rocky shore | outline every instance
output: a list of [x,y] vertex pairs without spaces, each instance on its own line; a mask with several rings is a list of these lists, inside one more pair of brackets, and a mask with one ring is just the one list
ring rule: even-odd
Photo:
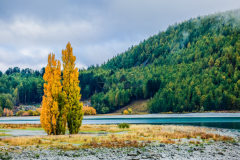
[[107,159],[124,160],[136,160],[145,159],[143,160],[152,159],[163,159],[167,160],[172,159],[184,160],[185,159],[200,160],[227,159],[236,160],[240,159],[240,147],[239,143],[217,142],[210,143],[203,143],[199,145],[187,144],[154,144],[140,148],[136,148],[132,147],[128,148],[114,148],[116,149],[101,148],[83,149],[71,151],[66,151],[59,149],[50,148],[46,149],[34,147],[31,146],[26,148],[22,147],[1,147],[1,152],[0,159],[26,159],[57,160],[64,160],[70,159],[75,160],[79,159],[84,160],[103,160]]
[[[0,146],[0,159],[21,159],[32,160],[36,159],[47,160],[65,160],[69,159],[76,160],[105,160],[109,159],[122,160],[144,160],[161,159],[168,160],[172,159],[183,160],[187,159],[196,160],[206,160],[223,159],[236,160],[240,159],[240,133],[237,131],[225,129],[219,129],[210,131],[208,131],[217,134],[233,137],[235,139],[232,141],[220,141],[216,142],[212,140],[207,141],[199,139],[190,138],[190,139],[183,138],[178,144],[165,144],[158,142],[154,142],[147,146],[138,148],[134,147],[122,148],[90,148],[86,149],[84,148],[76,150],[67,150],[59,149],[54,147],[30,146]],[[199,141],[199,144],[189,142],[193,141]]]

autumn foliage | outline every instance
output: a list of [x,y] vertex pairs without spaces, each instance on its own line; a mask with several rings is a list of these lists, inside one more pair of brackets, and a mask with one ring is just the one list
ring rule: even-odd
[[66,50],[62,50],[63,72],[63,76],[61,76],[61,64],[59,60],[55,60],[55,54],[49,54],[48,58],[48,62],[43,78],[45,80],[44,87],[44,94],[42,104],[40,121],[41,121],[42,126],[48,135],[52,134],[56,135],[61,134],[65,134],[67,125],[70,134],[74,134],[78,133],[82,122],[83,114],[82,109],[83,105],[80,102],[81,95],[80,94],[80,90],[78,76],[79,76],[78,69],[75,65],[76,58],[73,54],[71,45],[69,42],[66,47]]
[[6,108],[4,108],[3,115],[4,116],[13,116],[13,111]]
[[40,120],[43,127],[47,134],[57,134],[57,121],[59,113],[58,106],[58,96],[59,94],[62,90],[62,86],[60,81],[61,79],[61,66],[60,61],[56,60],[55,59],[55,55],[53,54],[49,54],[48,57],[48,63],[46,68],[45,69],[45,73],[43,77],[46,83],[44,83],[44,94],[42,104],[42,108]]
[[63,82],[62,80],[63,86],[63,92],[65,97],[64,106],[65,110],[66,108],[67,116],[67,122],[70,135],[71,134],[75,134],[79,132],[79,129],[81,125],[83,117],[83,111],[82,113],[83,104],[79,102],[81,97],[80,92],[79,82],[78,78],[79,74],[78,69],[75,65],[76,58],[73,54],[72,48],[70,43],[68,43],[65,50],[62,50],[63,71]]
[[96,115],[97,114],[95,109],[93,107],[85,106],[87,107],[83,107],[83,111],[84,115]]

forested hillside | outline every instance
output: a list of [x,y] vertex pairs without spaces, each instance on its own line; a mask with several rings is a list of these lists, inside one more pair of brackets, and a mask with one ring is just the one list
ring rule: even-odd
[[28,68],[20,70],[20,68],[16,67],[12,68],[10,68],[3,74],[0,70],[0,114],[2,113],[2,109],[6,108],[11,110],[13,107],[19,105],[19,103],[25,104],[34,103],[39,103],[42,101],[43,89],[43,84],[44,82],[42,77],[44,73],[45,69],[43,67],[41,71],[35,70],[37,71],[34,71]]
[[[101,89],[91,97],[92,106],[96,108],[98,112],[111,111],[117,109],[135,99],[142,99],[152,97],[148,104],[150,111],[154,113],[172,111],[176,112],[189,111],[199,111],[202,107],[205,111],[214,110],[235,110],[240,109],[240,99],[239,95],[240,81],[240,19],[239,20],[240,10],[236,10],[228,12],[194,18],[168,27],[166,31],[160,32],[137,45],[132,47],[123,53],[115,57],[99,67],[91,67],[86,71],[82,71],[81,75],[88,74],[98,76],[97,81]],[[86,91],[86,97],[95,90],[90,80],[85,89]]]
[[[83,69],[79,71],[79,76],[82,99],[87,99],[91,97],[91,103],[98,113],[105,113],[112,112],[128,104],[133,100],[146,99],[150,98],[147,104],[150,112],[155,113],[172,111],[175,112],[208,110],[240,110],[240,95],[239,95],[240,81],[240,10],[236,10],[227,12],[193,18],[178,24],[177,23],[168,27],[166,31],[159,32],[157,35],[152,36],[135,46],[131,46],[128,50],[114,57],[107,62],[101,65],[91,66],[85,70]],[[16,93],[18,93],[20,103],[41,102],[42,88],[43,81],[42,78],[43,71],[36,73],[6,73],[0,76],[0,95],[2,106],[7,105],[2,97],[7,97],[14,103]]]

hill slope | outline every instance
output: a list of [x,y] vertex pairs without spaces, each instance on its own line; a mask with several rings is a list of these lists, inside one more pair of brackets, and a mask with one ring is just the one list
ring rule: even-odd
[[239,79],[240,75],[240,21],[238,17],[240,10],[235,10],[222,13],[194,18],[176,25],[169,26],[167,30],[151,37],[136,46],[132,46],[129,50],[115,57],[106,63],[99,67],[90,66],[86,71],[82,70],[80,74],[80,78],[83,91],[83,96],[87,97],[94,93],[91,99],[92,105],[100,113],[112,112],[131,102],[133,100],[151,98],[147,105],[153,113],[172,111],[178,112],[187,111],[199,111],[201,108],[205,110],[223,110],[240,109],[240,102],[239,91],[240,83]]
[[147,107],[147,100],[136,100],[138,101],[133,101],[127,105],[113,113],[119,113],[121,114],[125,111],[123,110],[128,110],[128,108],[131,108],[134,112],[131,114],[147,114],[149,113]]

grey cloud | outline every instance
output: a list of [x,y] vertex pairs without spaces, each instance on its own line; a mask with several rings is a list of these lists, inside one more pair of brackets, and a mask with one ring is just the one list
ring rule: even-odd
[[166,1],[160,0],[120,0],[87,0],[74,1],[58,0],[47,1],[13,0],[9,1],[0,1],[0,70],[4,71],[9,67],[27,67],[35,69],[39,69],[47,64],[47,55],[51,52],[55,53],[57,58],[61,60],[61,50],[64,49],[68,41],[72,43],[74,53],[77,57],[77,67],[86,67],[92,64],[100,64],[111,58],[118,53],[122,53],[132,45],[136,45],[141,41],[148,38],[150,35],[157,34],[160,30],[164,30],[170,25],[181,22],[190,18],[200,15],[212,14],[219,11],[224,11],[232,9],[236,9],[240,5],[240,1],[232,0],[180,0],[170,0]]

